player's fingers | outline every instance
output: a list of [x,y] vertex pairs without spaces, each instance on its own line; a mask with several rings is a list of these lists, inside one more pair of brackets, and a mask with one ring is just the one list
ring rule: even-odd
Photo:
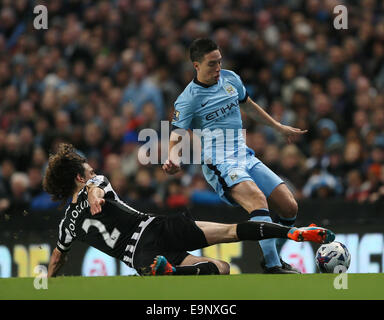
[[172,163],[173,168],[179,169],[180,167],[180,165],[173,162]]
[[289,127],[287,128],[291,131],[298,132],[302,131],[302,129],[293,127]]
[[97,202],[97,201],[95,202],[93,206],[91,206],[91,214],[94,215],[101,212],[101,205],[105,203],[105,201],[106,200],[102,199],[101,200]]
[[308,130],[304,130],[293,128],[289,134],[292,135],[301,135],[306,133],[307,131]]

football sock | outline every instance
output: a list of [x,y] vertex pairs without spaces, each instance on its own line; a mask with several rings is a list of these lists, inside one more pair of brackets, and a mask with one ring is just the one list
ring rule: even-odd
[[177,266],[175,267],[176,271],[175,271],[174,275],[205,275],[220,274],[219,270],[215,264],[211,262],[207,261],[205,262],[200,262],[193,265],[187,266]]
[[[270,225],[263,224],[263,226],[260,224],[254,227],[255,236],[260,238],[253,240],[258,240],[264,257],[265,262],[265,266],[268,268],[276,266],[281,266],[280,258],[278,253],[276,249],[276,238],[278,238],[286,236],[289,229],[280,225]],[[272,224],[272,220],[269,214],[269,209],[258,209],[260,210],[255,210],[249,215],[251,216],[250,221],[271,223]],[[276,229],[282,231],[279,235],[276,233]],[[264,240],[260,240],[261,239],[266,239]]]
[[[295,216],[291,218],[287,218],[279,216],[278,219],[278,223],[285,226],[292,227],[295,225],[296,217],[297,216]],[[276,239],[276,244],[277,252],[280,253],[281,249],[287,240],[286,238],[280,238]]]
[[262,241],[266,239],[277,238],[283,237],[287,240],[287,234],[291,228],[274,223],[266,221],[265,222],[261,221],[248,221],[242,222],[237,224],[237,236],[241,241],[248,240],[255,240]]

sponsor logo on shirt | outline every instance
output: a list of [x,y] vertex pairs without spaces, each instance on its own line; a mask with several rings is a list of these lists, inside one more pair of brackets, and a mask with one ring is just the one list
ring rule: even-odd
[[207,114],[205,118],[209,121],[209,120],[213,120],[217,118],[227,114],[227,112],[230,112],[232,108],[233,108],[239,105],[238,102],[239,101],[237,101],[229,104],[224,107],[221,107],[214,111]]

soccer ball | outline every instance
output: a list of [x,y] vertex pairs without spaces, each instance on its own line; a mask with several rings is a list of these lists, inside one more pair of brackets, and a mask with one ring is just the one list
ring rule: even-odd
[[[333,273],[346,272],[349,267],[351,259],[351,255],[345,245],[339,242],[335,241],[328,244],[324,244],[320,246],[316,253],[316,263],[318,270],[322,273]],[[339,269],[335,270],[336,266],[341,266]]]

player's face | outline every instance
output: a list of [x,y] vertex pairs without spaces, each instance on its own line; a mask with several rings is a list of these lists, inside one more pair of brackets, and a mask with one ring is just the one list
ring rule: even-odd
[[195,67],[197,71],[198,80],[206,84],[211,85],[217,83],[220,77],[220,74],[222,57],[219,50],[215,50],[211,52],[206,54],[205,54],[201,62],[195,62]]
[[88,163],[84,163],[83,165],[85,170],[84,175],[85,177],[85,181],[87,181],[95,176],[96,176],[96,175],[93,169]]

